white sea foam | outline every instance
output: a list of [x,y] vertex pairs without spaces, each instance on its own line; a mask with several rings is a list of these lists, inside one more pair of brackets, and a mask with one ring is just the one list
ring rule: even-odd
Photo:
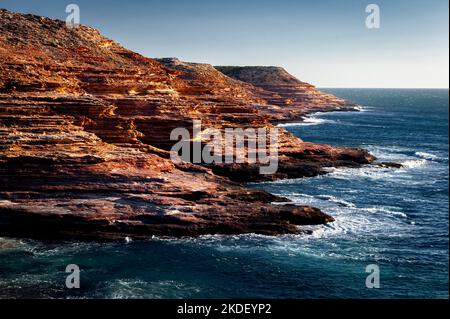
[[411,153],[412,149],[402,146],[394,145],[396,146],[381,146],[367,145],[363,145],[364,148],[368,150],[374,155],[381,161],[388,161],[397,162],[403,160],[411,159],[412,157],[405,154]]
[[375,207],[361,208],[361,210],[367,212],[375,214],[381,214],[390,216],[394,216],[403,218],[407,218],[408,217],[407,214],[397,210],[393,210],[386,207],[378,206]]
[[395,176],[399,171],[394,169],[371,166],[359,168],[338,168],[330,173],[328,176],[335,179],[351,180],[358,179],[385,180],[386,179],[394,180],[396,176]]
[[[313,114],[309,115],[302,120],[301,122],[289,123],[281,123],[277,125],[280,127],[292,127],[307,126],[311,126],[323,124],[334,124],[339,122],[340,121],[320,117],[320,116],[325,115],[329,115],[335,113],[343,113],[340,111],[334,111],[330,112],[314,112]],[[375,107],[369,106],[356,106],[354,108],[356,112],[367,112],[373,109]]]
[[361,112],[367,112],[372,110],[376,107],[370,106],[358,106],[354,109],[356,109]]
[[[222,252],[236,252],[250,254],[263,252],[272,254],[274,258],[287,255],[292,256],[309,255],[315,257],[337,259],[346,259],[359,260],[384,258],[376,246],[371,247],[370,242],[375,239],[381,234],[385,237],[397,238],[403,236],[401,229],[408,227],[414,227],[413,223],[406,223],[403,217],[394,215],[389,218],[369,213],[360,209],[337,208],[329,212],[335,217],[336,221],[328,225],[308,226],[301,226],[301,229],[309,231],[309,235],[287,235],[275,237],[268,237],[257,235],[245,235],[235,236],[233,240],[227,239],[217,239],[212,243],[208,240],[212,248]],[[367,242],[363,249],[353,245],[343,246],[341,242],[354,242],[354,240]],[[392,215],[392,211],[384,208],[385,214]],[[373,211],[383,211],[382,208],[373,207]]]
[[15,249],[20,247],[23,246],[23,242],[19,240],[14,239],[4,238],[0,237],[0,251],[3,250]]
[[[425,165],[433,161],[440,160],[441,158],[434,154],[426,152],[419,151],[415,151],[411,148],[399,146],[382,146],[384,147],[369,145],[367,146],[363,146],[367,149],[373,154],[381,161],[386,161],[399,162],[403,165],[408,168],[414,168]],[[413,153],[414,151],[414,155],[408,155]]]
[[336,123],[336,121],[328,119],[319,118],[315,117],[307,117],[302,124],[307,125],[317,125],[327,123]]
[[317,195],[316,197],[320,199],[324,199],[330,202],[337,204],[338,206],[345,207],[350,207],[354,208],[356,207],[355,204],[350,202],[336,197],[332,195]]
[[188,286],[183,283],[171,280],[151,281],[146,281],[138,279],[127,279],[120,279],[108,282],[105,287],[104,291],[100,292],[102,296],[106,296],[107,298],[118,299],[135,299],[139,298],[154,299],[166,298],[170,295],[170,298],[179,298],[188,297],[200,291],[197,287]]
[[429,163],[429,161],[425,159],[412,159],[408,160],[401,162],[402,165],[407,168],[415,168],[423,166]]
[[[337,237],[341,238],[345,237],[366,236],[372,236],[378,233],[388,234],[386,236],[396,236],[396,229],[404,228],[406,224],[405,221],[409,217],[398,207],[380,205],[376,206],[360,207],[346,198],[345,199],[330,195],[323,195],[319,194],[312,197],[297,195],[288,197],[298,204],[306,204],[318,207],[333,216],[336,220],[332,223],[325,226],[311,226],[308,230],[312,231],[312,238],[323,237]],[[410,225],[414,224],[407,221]]]
[[[197,247],[201,246],[208,247],[222,253],[257,254],[272,254],[274,258],[285,256],[293,256],[308,255],[322,258],[362,260],[369,257],[377,259],[383,258],[375,246],[372,250],[370,243],[381,235],[385,237],[395,238],[404,236],[406,228],[415,227],[414,222],[410,221],[405,213],[403,213],[399,207],[381,206],[358,207],[347,199],[343,199],[336,196],[322,195],[313,195],[297,193],[289,198],[300,204],[313,204],[334,217],[336,222],[325,225],[300,226],[300,229],[305,230],[309,234],[291,235],[284,235],[275,237],[251,234],[229,236],[209,235],[191,239],[174,239],[169,241],[175,244],[190,242]],[[363,250],[353,245],[346,251],[340,243],[344,241],[356,241],[368,241]]]
[[332,120],[314,117],[310,116],[312,117],[306,117],[302,122],[290,123],[284,123],[277,125],[280,127],[290,127],[309,126],[318,125],[328,123],[336,123],[336,121]]
[[[415,182],[414,181],[409,173],[412,170],[422,169],[432,163],[431,161],[425,159],[421,159],[405,156],[401,160],[397,159],[392,161],[401,164],[404,167],[401,169],[377,166],[375,165],[369,165],[357,168],[350,168],[342,167],[331,169],[329,170],[327,175],[323,176],[323,178],[330,178],[348,180],[362,179],[379,180],[385,180],[394,183],[406,183],[410,184]],[[381,161],[391,161],[391,160],[385,158]]]
[[430,153],[424,152],[415,152],[415,155],[427,160],[434,160],[438,159],[438,156]]

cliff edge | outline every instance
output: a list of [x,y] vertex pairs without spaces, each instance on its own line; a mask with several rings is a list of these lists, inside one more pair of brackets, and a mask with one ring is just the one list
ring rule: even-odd
[[[261,179],[257,171],[259,164],[208,165],[185,162],[176,164],[170,160],[170,132],[176,127],[191,127],[193,120],[200,120],[208,126],[222,130],[228,127],[272,127],[272,118],[260,110],[267,102],[261,89],[250,83],[231,78],[208,66],[171,61],[157,61],[135,53],[104,37],[95,29],[84,26],[74,29],[67,28],[64,22],[34,15],[25,15],[0,9],[0,234],[12,236],[48,238],[121,239],[126,237],[147,238],[154,236],[196,236],[206,234],[228,234],[257,233],[271,235],[302,232],[301,225],[330,223],[334,219],[316,208],[275,203],[287,200],[259,190],[245,188],[239,182]],[[371,162],[374,158],[364,150],[334,147],[305,142],[280,129],[279,170],[275,175],[263,177],[269,179],[318,175],[328,166],[355,166]]]

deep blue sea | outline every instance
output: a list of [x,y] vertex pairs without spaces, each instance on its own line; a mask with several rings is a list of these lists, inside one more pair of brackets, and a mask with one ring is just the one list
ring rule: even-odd
[[[238,236],[209,236],[196,239],[156,239],[144,242],[118,243],[45,243],[37,241],[0,238],[0,297],[153,298],[412,298],[448,298],[448,215],[449,141],[448,131],[449,101],[448,90],[328,89],[332,93],[363,105],[362,112],[337,112],[312,115],[305,123],[284,125],[291,131],[305,140],[335,145],[363,147],[369,150],[381,160],[402,163],[405,168],[393,169],[374,167],[332,169],[328,175],[312,178],[281,181],[250,185],[287,197],[298,203],[319,207],[336,218],[336,222],[330,225],[312,227],[313,235],[270,237],[252,235]],[[81,269],[81,287],[78,291],[65,289],[65,266],[76,263]],[[365,282],[368,275],[365,271],[368,265],[377,265],[380,270],[380,289],[367,289]]]

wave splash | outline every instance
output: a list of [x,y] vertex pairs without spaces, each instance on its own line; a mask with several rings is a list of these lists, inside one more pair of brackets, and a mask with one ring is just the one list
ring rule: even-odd
[[309,126],[324,124],[332,124],[337,123],[336,121],[332,120],[314,117],[306,117],[302,122],[292,123],[283,123],[278,125],[279,127],[283,127],[285,128],[290,127]]

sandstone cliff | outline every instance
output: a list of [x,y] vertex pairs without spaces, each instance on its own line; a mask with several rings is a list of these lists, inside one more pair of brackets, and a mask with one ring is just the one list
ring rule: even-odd
[[[207,65],[183,63],[177,60],[152,60],[128,50],[89,27],[81,26],[76,29],[67,29],[64,22],[32,15],[23,15],[0,9],[0,234],[12,236],[114,239],[130,236],[134,238],[147,238],[155,235],[186,236],[247,233],[276,234],[300,232],[298,225],[327,223],[334,219],[315,208],[290,205],[273,205],[272,201],[286,201],[262,191],[248,189],[234,182],[260,179],[258,164],[209,165],[175,164],[170,160],[168,151],[173,143],[168,137],[174,127],[190,127],[194,119],[200,119],[206,125],[220,129],[227,127],[272,127],[273,117],[263,110],[273,101],[267,98],[265,88],[228,77]],[[268,179],[308,176],[323,173],[323,166],[358,165],[371,162],[374,158],[364,150],[341,148],[305,143],[282,129],[280,140],[280,168],[276,175],[263,177]]]
[[267,108],[261,107],[261,111],[270,115],[275,121],[295,121],[301,119],[308,113],[319,111],[324,112],[329,111],[350,110],[354,110],[356,105],[353,103],[329,94],[322,92],[312,85],[308,83],[300,81],[281,67],[274,67],[248,66],[244,67],[228,66],[216,66],[215,68],[230,77],[253,85],[259,89],[255,94],[272,107]]

